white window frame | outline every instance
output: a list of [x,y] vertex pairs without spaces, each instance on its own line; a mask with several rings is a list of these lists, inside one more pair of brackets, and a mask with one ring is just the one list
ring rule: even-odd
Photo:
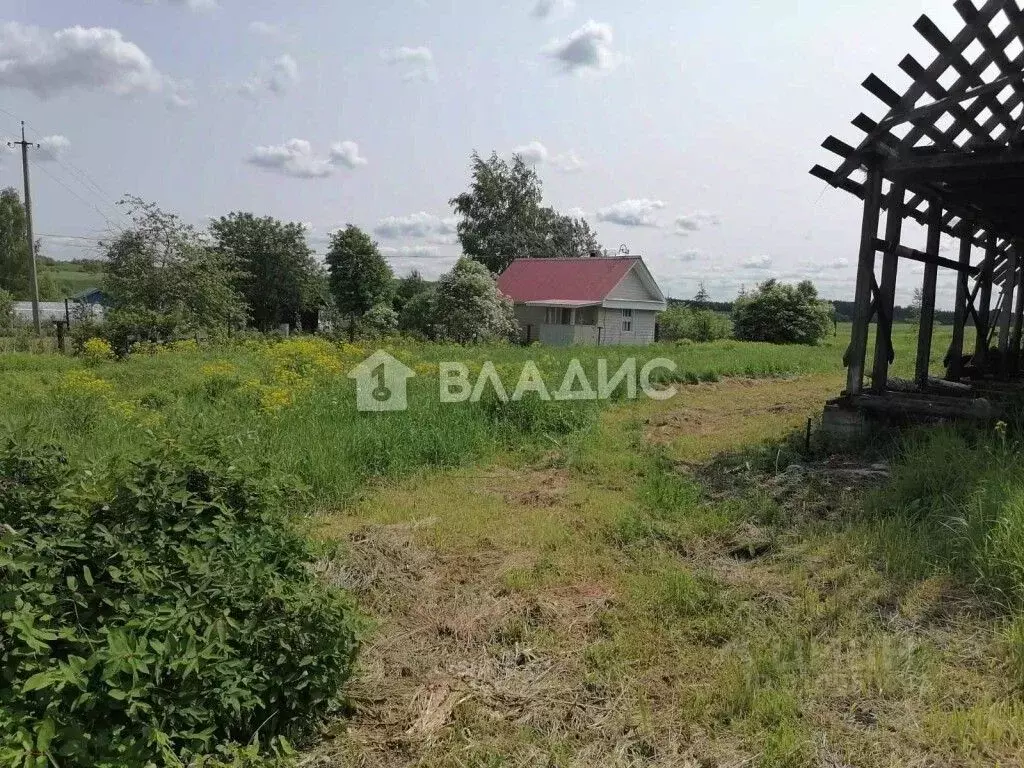
[[622,333],[632,333],[632,325],[633,309],[621,309],[622,319]]

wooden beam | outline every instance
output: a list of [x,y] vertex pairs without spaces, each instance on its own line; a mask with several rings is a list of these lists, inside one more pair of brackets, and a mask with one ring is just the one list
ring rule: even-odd
[[[884,392],[888,385],[888,370],[894,356],[892,340],[892,330],[895,293],[899,258],[894,248],[885,251],[883,256],[881,278],[878,298],[875,355],[872,377],[872,392]],[[906,195],[905,186],[893,182],[889,195],[889,206],[886,219],[885,242],[898,247],[901,236],[904,213],[903,208]]]
[[974,355],[976,367],[980,370],[985,366],[988,350],[988,342],[991,302],[992,277],[998,248],[998,241],[994,232],[987,233],[985,257],[980,278],[980,297],[978,311],[978,318],[975,355]]
[[880,126],[887,127],[905,122],[912,122],[919,119],[948,111],[949,107],[980,96],[1001,91],[1009,84],[1024,79],[1024,73],[1014,76],[1003,76],[990,83],[975,87],[965,84],[951,91],[949,95],[933,102],[907,111],[895,111],[880,122]]
[[1014,311],[1013,327],[1010,344],[1010,353],[1011,357],[1010,374],[1016,376],[1020,370],[1022,335],[1024,328],[1024,262],[1024,253],[1021,253],[1019,242],[1013,246],[1017,254],[1018,267],[1017,278],[1018,289],[1016,295],[1016,301]]
[[964,266],[958,261],[920,251],[901,245],[894,245],[886,240],[876,239],[875,246],[876,251],[884,253],[893,252],[898,257],[953,270],[958,272],[963,270],[974,276],[979,272],[979,267]]
[[1007,276],[1003,284],[1004,300],[1003,304],[1004,310],[1000,318],[998,337],[998,346],[1000,357],[1000,371],[1003,376],[1008,376],[1010,369],[1010,343],[1011,325],[1013,318],[1013,306],[1014,291],[1017,286],[1017,267],[1018,253],[1016,248],[1012,248],[1009,254]]
[[965,222],[960,241],[959,261],[960,273],[957,277],[957,289],[956,293],[952,341],[947,358],[947,378],[952,381],[960,381],[963,374],[963,351],[964,333],[968,311],[967,305],[968,297],[967,270],[969,270],[974,233],[974,227]]
[[877,237],[882,195],[882,171],[876,164],[869,167],[867,179],[864,186],[865,194],[855,293],[854,319],[848,356],[848,375],[846,393],[852,395],[860,394],[863,388],[864,369],[870,320],[871,288],[874,277],[875,250],[874,243]]
[[1024,152],[1017,150],[998,152],[985,151],[967,152],[945,152],[930,154],[913,154],[887,160],[884,169],[888,177],[911,177],[918,180],[931,179],[944,181],[969,180],[985,181],[1000,178],[1024,178]]
[[919,388],[923,391],[927,385],[933,335],[938,264],[937,264],[942,228],[942,206],[937,200],[930,203],[927,239],[927,251],[930,261],[926,263],[922,287],[922,299],[920,312],[918,345],[915,375]]

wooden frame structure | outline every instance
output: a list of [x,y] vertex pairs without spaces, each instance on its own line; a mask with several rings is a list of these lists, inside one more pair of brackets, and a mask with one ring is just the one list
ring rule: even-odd
[[[839,157],[831,169],[816,164],[811,174],[864,200],[855,294],[855,313],[851,341],[843,362],[849,367],[845,398],[872,401],[890,388],[889,369],[894,357],[891,335],[896,281],[900,260],[909,259],[925,264],[915,379],[917,393],[942,389],[929,375],[938,268],[958,273],[952,344],[945,358],[947,380],[959,382],[1010,377],[1020,372],[1024,294],[1024,91],[1024,13],[1016,0],[955,0],[954,7],[964,24],[954,37],[949,38],[925,15],[914,26],[936,54],[926,67],[908,54],[899,65],[912,82],[901,95],[872,73],[862,85],[889,109],[879,122],[861,113],[851,122],[864,136],[856,148],[830,135],[821,146]],[[913,220],[927,227],[927,246],[922,252],[900,244],[904,220]],[[872,322],[876,322],[875,356],[870,364],[871,392],[865,392],[868,341]],[[958,259],[939,255],[943,235],[958,240]],[[875,274],[878,253],[882,255],[880,278]],[[878,237],[883,210],[885,214],[884,236]]]

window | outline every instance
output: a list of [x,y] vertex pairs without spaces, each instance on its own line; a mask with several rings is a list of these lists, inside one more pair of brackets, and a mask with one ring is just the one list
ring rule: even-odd
[[622,331],[625,333],[632,332],[632,317],[633,313],[632,309],[621,309],[622,317]]
[[545,320],[546,324],[565,325],[570,325],[572,318],[572,310],[568,308],[558,308],[550,307],[546,309],[546,316]]

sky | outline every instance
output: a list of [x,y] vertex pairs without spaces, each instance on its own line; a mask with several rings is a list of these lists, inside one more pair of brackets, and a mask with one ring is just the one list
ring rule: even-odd
[[[908,52],[927,65],[935,55],[911,26],[925,12],[950,36],[961,26],[950,0],[737,0],[727,3],[688,0],[414,0],[41,0],[0,0],[0,137],[14,139],[24,119],[30,141],[35,229],[42,237],[44,254],[62,258],[98,255],[98,241],[127,225],[117,200],[126,193],[139,195],[199,226],[233,210],[306,223],[311,244],[322,256],[330,232],[351,222],[372,233],[398,275],[415,268],[429,278],[449,269],[459,254],[449,199],[468,188],[470,153],[523,154],[542,176],[546,204],[588,220],[606,249],[642,254],[667,295],[687,298],[703,283],[715,300],[729,300],[767,278],[812,279],[826,298],[852,299],[861,212],[859,200],[808,175],[811,165],[836,161],[819,143],[830,133],[856,145],[860,135],[849,123],[859,111],[880,119],[885,107],[859,85],[873,71],[899,91],[908,83],[896,64]],[[923,272],[919,264],[901,262],[896,302],[908,304]],[[20,157],[0,151],[0,186],[21,186]],[[937,304],[952,306],[955,278],[941,269]],[[908,225],[904,243],[923,248],[924,232]]]

